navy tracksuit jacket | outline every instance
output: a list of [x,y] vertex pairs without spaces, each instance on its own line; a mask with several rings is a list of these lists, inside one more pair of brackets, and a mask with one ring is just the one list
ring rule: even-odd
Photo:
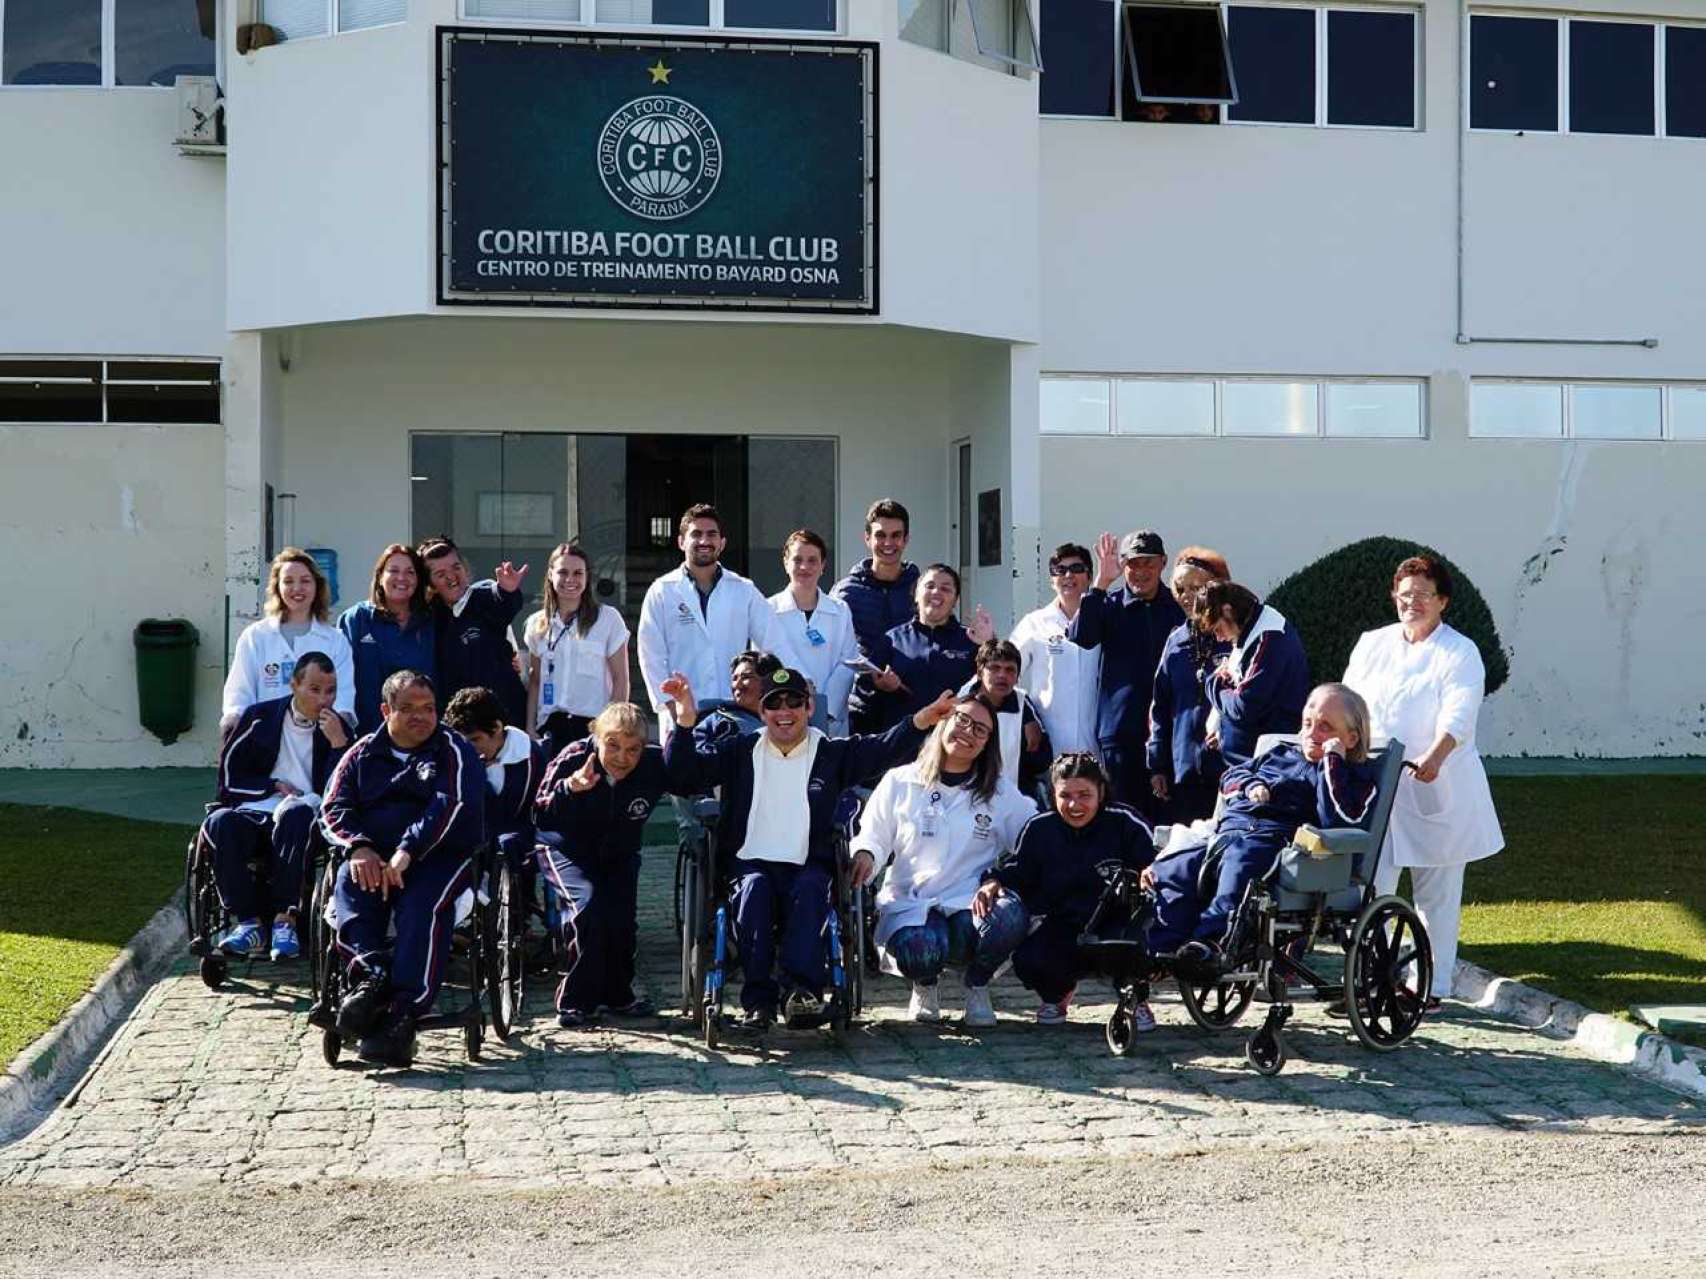
[[1226,765],[1220,751],[1204,746],[1209,708],[1202,681],[1230,651],[1232,645],[1203,635],[1187,622],[1175,628],[1166,641],[1155,673],[1146,750],[1146,769],[1151,775],[1160,774],[1168,778],[1170,789],[1169,815],[1173,821],[1190,821],[1211,815],[1218,783]]
[[[245,710],[221,747],[215,808],[203,823],[203,833],[212,848],[216,881],[224,908],[237,919],[261,919],[281,910],[296,908],[302,898],[307,854],[316,810],[307,804],[286,803],[272,814],[239,810],[237,806],[275,794],[274,771],[292,698],[288,695],[252,705]],[[323,794],[332,773],[348,746],[335,749],[316,726],[312,738],[311,778],[313,794]],[[265,890],[250,869],[251,861],[266,861]]]
[[1101,668],[1097,735],[1114,787],[1115,798],[1147,813],[1151,794],[1144,757],[1149,731],[1149,714],[1158,665],[1170,633],[1185,621],[1183,611],[1164,585],[1148,600],[1139,599],[1123,584],[1105,592],[1094,588],[1086,592],[1067,635],[1082,648],[1101,647]]
[[678,793],[702,793],[716,786],[722,787],[717,832],[721,872],[736,876],[735,929],[745,977],[741,997],[743,1009],[774,1010],[780,991],[772,975],[776,961],[775,922],[779,914],[785,920],[780,962],[790,985],[821,993],[825,973],[823,931],[835,861],[835,815],[842,792],[864,779],[914,757],[924,736],[907,717],[883,734],[819,740],[807,782],[809,821],[807,862],[803,865],[736,858],[745,841],[748,819],[755,798],[753,754],[760,734],[748,733],[699,743],[691,732],[675,732],[664,751],[671,787]]
[[[387,971],[396,1001],[418,1015],[431,1010],[447,959],[457,897],[472,881],[472,857],[484,838],[487,785],[484,763],[470,742],[441,726],[415,750],[404,752],[394,747],[385,727],[353,744],[333,774],[321,811],[328,836],[345,849],[367,844],[387,860],[395,850],[411,854],[401,887],[387,896],[355,886],[347,859],[340,869],[333,894],[338,946],[348,962],[350,980]],[[387,928],[394,918],[395,941],[386,965]]]
[[482,580],[469,587],[459,616],[440,599],[432,604],[436,629],[439,699],[441,709],[461,689],[483,686],[493,692],[503,706],[506,723],[523,728],[527,723],[526,691],[513,665],[514,651],[509,641],[510,627],[525,603],[521,591],[505,592],[492,580]]
[[946,691],[959,689],[975,676],[976,644],[958,620],[952,617],[938,626],[927,626],[915,618],[890,630],[872,645],[867,655],[877,667],[890,667],[906,687],[890,695],[871,688],[856,687],[850,701],[850,716],[858,715],[864,732],[880,732],[911,717]]
[[1240,764],[1252,758],[1258,739],[1266,733],[1297,733],[1311,686],[1307,657],[1296,629],[1287,621],[1279,629],[1264,631],[1247,647],[1237,679],[1228,681],[1217,676],[1212,666],[1203,676],[1203,691],[1210,705],[1220,712],[1219,732],[1222,754],[1228,764]]
[[[429,610],[415,613],[406,629],[366,600],[350,607],[339,617],[338,626],[350,643],[355,677],[355,708],[359,733],[377,732],[383,723],[380,706],[383,683],[392,674],[405,668],[430,677],[438,685],[436,630]],[[440,691],[437,699],[441,712],[447,699]]]
[[[1361,826],[1367,819],[1377,792],[1378,767],[1371,762],[1351,763],[1336,754],[1311,763],[1295,741],[1281,744],[1255,760],[1229,768],[1220,782],[1225,805],[1209,844],[1162,859],[1155,864],[1156,919],[1148,934],[1153,950],[1172,950],[1190,939],[1221,942],[1249,884],[1267,872],[1300,825],[1311,824],[1323,829]],[[1267,787],[1269,798],[1260,802],[1250,793],[1257,784]]]
[[[830,594],[848,606],[859,650],[863,656],[881,666],[874,652],[891,630],[912,618],[916,613],[915,593],[920,571],[915,564],[904,563],[898,578],[892,582],[883,582],[874,575],[871,559],[865,559],[830,589]],[[877,703],[881,697],[867,676],[860,674],[850,695],[849,722],[857,732],[877,732],[889,726],[880,720]]]
[[637,766],[625,778],[614,782],[595,761],[599,784],[577,795],[567,782],[596,750],[592,738],[570,744],[549,765],[537,795],[533,814],[541,838],[537,853],[540,870],[559,903],[558,923],[564,972],[556,997],[558,1011],[577,1011],[590,1018],[600,1007],[622,1008],[634,1001],[637,889],[645,824],[669,785],[661,748],[647,745]]
[[535,843],[534,803],[548,763],[544,748],[538,741],[531,741],[528,759],[505,765],[502,789],[494,791],[488,782],[486,790],[486,837],[516,866],[531,858]]

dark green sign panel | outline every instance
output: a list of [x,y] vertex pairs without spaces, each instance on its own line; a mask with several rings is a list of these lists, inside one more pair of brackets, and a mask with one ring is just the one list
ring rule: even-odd
[[617,37],[440,28],[440,303],[452,304],[611,306],[872,312],[876,310],[876,48],[864,43]]

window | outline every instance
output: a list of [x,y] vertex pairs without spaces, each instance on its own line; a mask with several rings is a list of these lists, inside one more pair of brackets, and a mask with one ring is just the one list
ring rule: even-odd
[[[205,12],[196,0],[5,0],[0,5],[0,81],[7,85],[108,86],[171,86],[179,75],[214,75],[215,50],[209,5]],[[102,54],[110,30],[110,57]]]
[[942,52],[948,52],[949,36],[948,0],[900,0],[899,15],[899,30],[900,38],[914,44]]
[[1327,60],[1326,107],[1328,125],[1414,129],[1417,124],[1417,19],[1415,13],[1330,10],[1326,12]]
[[348,31],[405,22],[407,18],[408,0],[338,0],[338,31]]
[[1573,132],[1651,136],[1655,133],[1654,58],[1654,27],[1644,24],[1574,20],[1569,22],[1569,130]]
[[1279,123],[1315,124],[1316,118],[1316,10],[1258,6],[1230,6],[1227,12],[1231,57],[1238,84],[1238,101],[1227,109],[1228,120]]
[[470,19],[486,18],[579,23],[582,19],[581,0],[464,0],[464,16]]
[[1665,54],[1665,131],[1668,136],[1706,138],[1706,27],[1673,26],[1663,30]]
[[1482,129],[1552,132],[1558,129],[1558,23],[1557,19],[1473,15],[1470,20],[1470,127]]
[[1417,438],[1423,437],[1423,382],[1419,379],[1324,379],[1246,378],[1049,375],[1042,378],[1040,430],[1045,434],[1178,436],[1315,437],[1319,436]]
[[97,424],[220,423],[220,368],[217,363],[145,360],[0,360],[0,422]]
[[671,25],[703,27],[710,25],[710,0],[596,0],[596,22],[608,24],[641,25]]
[[1115,87],[1114,30],[1115,6],[1112,0],[1050,0],[1040,6],[1041,42],[1048,55],[1049,70],[1042,75],[1039,92],[1042,113],[1107,117],[1114,115]]
[[1669,385],[1604,382],[1573,383],[1477,380],[1472,384],[1470,434],[1476,437],[1621,440],[1706,439],[1706,385],[1688,383]]
[[1227,103],[1237,100],[1222,18],[1218,7],[1126,3],[1123,10],[1126,66],[1134,96],[1143,102]]
[[1021,74],[1042,69],[1029,0],[898,0],[899,35],[905,41],[1005,73]]
[[976,48],[981,57],[1011,67],[1034,71],[1042,71],[1037,51],[1035,34],[1031,24],[1027,0],[961,0],[969,10]]
[[832,32],[838,28],[837,0],[724,0],[724,25],[735,28],[786,29]]
[[344,32],[404,22],[407,18],[408,0],[263,0],[261,12],[263,21],[279,30],[289,40],[324,35],[332,31]]

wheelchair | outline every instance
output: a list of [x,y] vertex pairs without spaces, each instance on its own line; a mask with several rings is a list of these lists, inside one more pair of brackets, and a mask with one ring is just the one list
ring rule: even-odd
[[[739,960],[734,938],[733,861],[720,857],[716,837],[717,800],[704,798],[694,801],[695,813],[704,825],[703,835],[681,858],[682,916],[682,1010],[709,1050],[718,1048],[728,1027],[724,1007],[727,979]],[[852,885],[845,833],[836,840],[836,870],[831,883],[831,909],[827,912],[822,935],[829,979],[822,1022],[838,1043],[844,1041],[854,1019],[862,1013],[867,941],[863,922],[870,894]]]
[[[1246,1039],[1245,1058],[1262,1076],[1278,1075],[1290,1055],[1283,1031],[1298,999],[1342,1003],[1356,1037],[1370,1051],[1390,1052],[1409,1039],[1421,1022],[1432,981],[1432,952],[1425,929],[1413,906],[1396,895],[1377,896],[1374,887],[1396,790],[1405,767],[1403,742],[1391,740],[1380,749],[1379,791],[1365,827],[1321,831],[1302,826],[1266,874],[1251,884],[1229,924],[1226,971],[1205,972],[1179,962],[1173,971],[1187,1015],[1203,1029],[1218,1030],[1234,1026],[1260,992],[1268,1004],[1266,1020]],[[1342,952],[1342,970],[1333,974],[1309,963],[1312,950],[1320,941],[1335,943]],[[1264,737],[1257,753],[1272,744]]]
[[1148,1001],[1155,968],[1143,930],[1152,915],[1152,900],[1140,885],[1140,873],[1118,860],[1099,862],[1095,869],[1104,882],[1104,889],[1076,941],[1081,964],[1108,980],[1115,988],[1116,1004],[1104,1029],[1109,1050],[1117,1056],[1131,1055],[1136,1046],[1135,1014],[1137,1006]]
[[[416,1019],[416,1030],[460,1029],[469,1062],[481,1061],[489,1007],[493,1031],[500,1039],[508,1037],[520,1008],[522,985],[513,929],[513,914],[518,878],[491,844],[482,844],[474,856],[475,882],[458,897],[450,958],[434,1010]],[[308,954],[312,959],[313,1003],[307,1020],[321,1032],[322,1055],[328,1066],[338,1065],[345,1039],[336,1027],[337,1012],[345,991],[346,965],[337,951],[332,897],[338,871],[347,857],[341,848],[332,844],[315,879],[311,905]],[[442,1006],[454,987],[467,992],[461,1007],[446,1011]]]
[[[198,960],[198,974],[208,989],[218,990],[229,977],[232,963],[242,963],[246,977],[259,956],[234,959],[217,950],[218,937],[236,922],[220,899],[214,872],[214,851],[202,825],[186,848],[184,895],[189,953]],[[303,886],[296,905],[298,922],[309,920],[312,886],[322,846],[317,822],[305,862]],[[261,874],[265,866],[257,859],[249,863],[252,873]],[[225,806],[209,802],[203,809],[208,816]]]

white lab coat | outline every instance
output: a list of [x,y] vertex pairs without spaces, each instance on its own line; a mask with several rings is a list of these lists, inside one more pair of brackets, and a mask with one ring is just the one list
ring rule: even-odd
[[[771,651],[789,667],[806,676],[813,683],[816,699],[823,706],[833,736],[844,733],[847,702],[856,673],[844,663],[860,656],[851,614],[845,603],[820,589],[817,606],[808,620],[798,608],[789,589],[785,589],[769,597],[769,605],[776,617]],[[807,630],[818,634],[820,642],[812,643]]]
[[1022,661],[1020,685],[1032,697],[1056,753],[1098,750],[1097,725],[1101,648],[1080,648],[1067,637],[1071,623],[1055,601],[1026,615],[1015,627],[1009,639],[1020,650]]
[[[865,804],[851,850],[869,852],[879,869],[894,858],[876,898],[877,917],[875,939],[884,970],[896,975],[899,971],[885,949],[896,930],[923,924],[932,908],[946,915],[969,909],[984,873],[1003,852],[1013,848],[1024,825],[1038,813],[1035,803],[1002,778],[989,802],[975,799],[965,787],[926,786],[919,780],[917,763],[896,767],[885,774]],[[934,808],[934,834],[925,834],[926,816]]]
[[1426,640],[1410,644],[1398,623],[1362,634],[1352,654],[1343,681],[1368,701],[1374,736],[1400,738],[1412,760],[1424,754],[1443,730],[1458,742],[1432,784],[1420,783],[1406,771],[1394,801],[1389,830],[1389,851],[1393,866],[1429,867],[1459,865],[1496,854],[1504,843],[1475,739],[1478,714],[1484,694],[1485,672],[1479,652],[1469,639],[1442,622]]
[[306,653],[320,651],[332,659],[337,685],[334,707],[347,721],[354,722],[355,681],[351,651],[347,637],[338,627],[316,620],[311,622],[307,631],[293,642],[281,633],[279,618],[265,617],[246,628],[239,634],[223,689],[221,716],[236,716],[258,702],[274,700],[290,693],[290,680],[296,661]]
[[641,608],[637,637],[641,672],[652,707],[662,717],[669,699],[660,686],[674,671],[686,675],[698,702],[732,698],[728,667],[735,656],[746,649],[770,649],[774,616],[766,599],[750,580],[725,568],[710,595],[706,612],[702,612],[695,582],[683,565],[656,579],[648,589]]

